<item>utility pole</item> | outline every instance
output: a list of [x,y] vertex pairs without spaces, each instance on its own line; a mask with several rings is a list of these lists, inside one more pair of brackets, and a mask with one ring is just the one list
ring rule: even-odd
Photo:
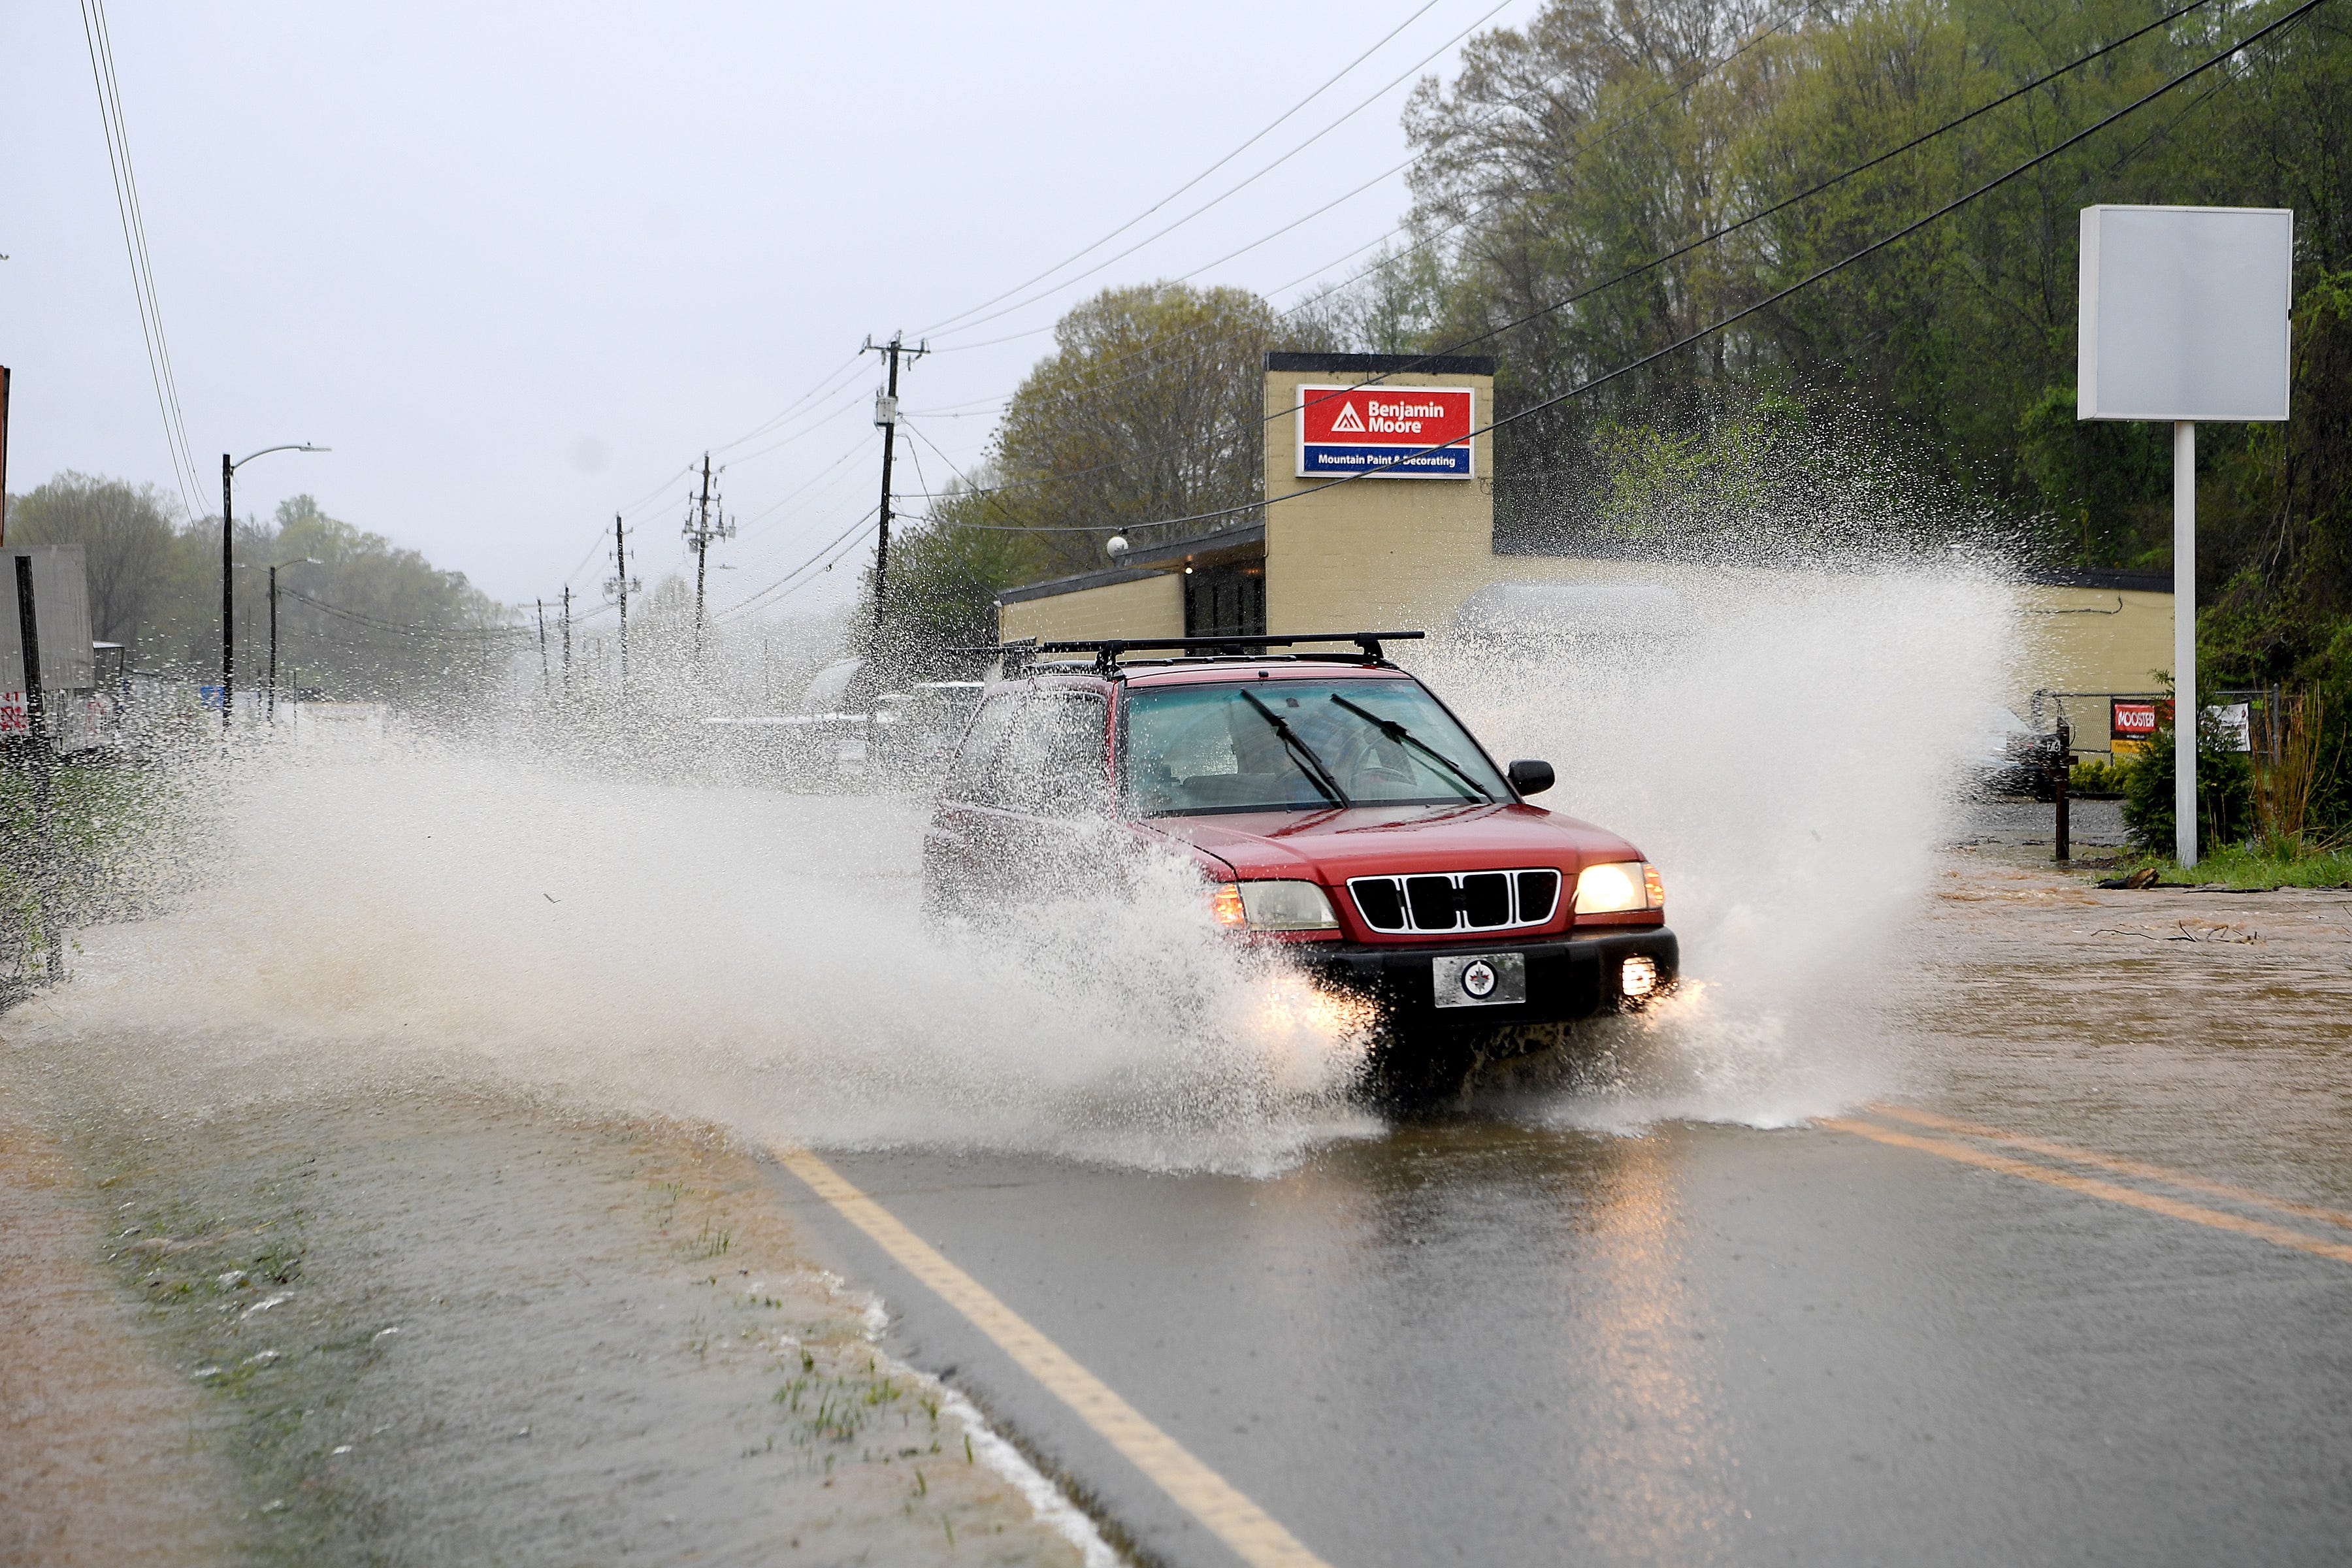
[[542,688],[543,697],[551,694],[551,682],[543,597],[535,600],[538,621],[539,644],[542,663]]
[[571,605],[572,591],[568,584],[562,589],[562,664],[564,674],[564,689],[567,702],[572,695],[572,668]]
[[694,652],[698,668],[704,651],[705,587],[708,546],[714,539],[722,540],[735,536],[735,524],[721,512],[713,520],[712,469],[708,451],[703,462],[699,499],[689,497],[689,512],[682,531],[685,538],[697,555],[697,567]]
[[234,685],[233,483],[236,466],[229,453],[224,452],[222,460],[223,511],[222,540],[222,625],[221,680],[223,710],[222,733],[226,739],[232,722]]
[[627,618],[628,595],[632,588],[642,588],[628,576],[625,562],[625,538],[622,515],[616,512],[614,524],[616,573],[605,584],[606,593],[616,596],[619,609],[618,642],[619,647],[619,675],[618,689],[621,700],[625,702],[627,669]]
[[268,567],[268,632],[269,648],[267,692],[267,722],[274,726],[278,644],[278,563]]
[[904,348],[902,332],[895,332],[887,344],[876,344],[869,336],[860,351],[885,354],[887,365],[887,389],[876,397],[874,422],[883,431],[884,444],[876,561],[875,615],[876,649],[878,654],[887,601],[887,576],[891,507],[891,475],[896,426],[899,419],[898,402],[899,368],[902,357],[909,362],[928,353],[927,340],[910,351]]
[[0,364],[0,543],[5,543],[5,509],[9,396],[11,374],[8,367]]

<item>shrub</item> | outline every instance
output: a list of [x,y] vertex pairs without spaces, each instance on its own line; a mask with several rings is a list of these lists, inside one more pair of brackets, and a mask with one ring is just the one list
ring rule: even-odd
[[[2200,714],[2198,739],[2198,823],[2200,849],[2237,842],[2256,831],[2252,768],[2246,756],[2229,748],[2229,734],[2214,719]],[[2122,817],[2135,847],[2169,857],[2176,849],[2175,771],[2175,731],[2165,723],[2125,773]]]
[[2076,761],[2071,766],[2069,775],[2069,792],[2079,796],[2116,796],[2124,794],[2132,765],[2128,758],[2111,763],[2086,757]]

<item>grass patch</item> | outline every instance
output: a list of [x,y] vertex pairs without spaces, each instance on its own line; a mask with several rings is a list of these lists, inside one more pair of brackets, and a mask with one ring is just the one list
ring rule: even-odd
[[2210,850],[2195,868],[2184,868],[2170,858],[2127,853],[2117,858],[2110,876],[2123,876],[2146,866],[2157,868],[2159,883],[2250,889],[2352,887],[2352,852],[2334,848],[2284,856],[2239,845]]
[[134,916],[187,875],[195,813],[190,781],[156,763],[84,756],[60,761],[43,780],[17,755],[0,764],[0,1008],[26,995],[47,975],[53,952],[69,948],[74,927]]

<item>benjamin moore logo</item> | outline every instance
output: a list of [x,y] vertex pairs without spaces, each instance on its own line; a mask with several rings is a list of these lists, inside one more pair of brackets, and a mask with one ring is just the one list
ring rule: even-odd
[[1472,478],[1475,400],[1473,387],[1397,386],[1375,383],[1352,386],[1308,385],[1300,386],[1298,475],[1302,477],[1355,474],[1381,478]]

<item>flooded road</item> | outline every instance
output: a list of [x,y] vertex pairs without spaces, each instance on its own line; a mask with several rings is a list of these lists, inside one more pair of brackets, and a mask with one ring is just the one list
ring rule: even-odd
[[[831,1167],[1329,1563],[1673,1562],[2336,1563],[2352,1507],[2352,893],[2099,892],[1994,848],[1948,858],[1902,986],[1883,998],[1896,1075],[1883,1098],[1779,1131],[1673,1121],[1603,1130],[1563,1124],[1558,1103],[1507,1100],[1327,1145],[1274,1178],[1135,1172],[1038,1157],[907,1152],[830,1154]],[[1236,1552],[950,1300],[782,1168],[775,1187],[843,1267],[891,1303],[895,1351],[974,1394],[1156,1557],[1177,1563],[1269,1560]]]
[[2037,861],[2042,807],[1986,812],[1958,834],[1924,785],[1892,823],[1821,791],[1754,827],[1677,808],[1675,898],[1695,983],[1643,1018],[1587,1029],[1575,1051],[1492,1078],[1444,1113],[1400,1121],[1349,1096],[1364,1045],[1343,1016],[1221,942],[1183,885],[933,941],[915,910],[920,803],[583,776],[526,760],[425,751],[253,773],[218,806],[225,868],[143,919],[83,931],[72,980],[0,1021],[0,1223],[16,1316],[0,1431],[0,1562],[767,1561],[1235,1563],[2337,1561],[2352,1500],[2352,892],[2102,891]]

